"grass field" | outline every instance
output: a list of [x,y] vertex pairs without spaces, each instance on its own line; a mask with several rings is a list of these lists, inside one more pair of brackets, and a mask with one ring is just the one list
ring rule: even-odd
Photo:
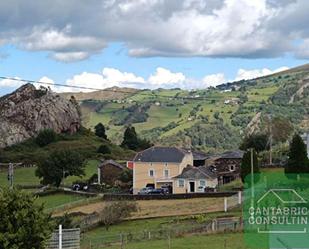
[[[39,177],[38,179],[35,175],[35,172],[36,168],[18,168],[20,169],[15,169],[14,174],[14,184],[17,185],[39,185]],[[1,171],[0,174],[0,186],[3,187],[8,187],[9,185],[9,183],[7,177],[8,172],[6,171]]]
[[[127,249],[178,249],[249,249],[245,245],[243,235],[242,233],[223,233],[221,234],[210,234],[190,235],[179,238],[174,238],[163,240],[152,240],[140,242],[134,242],[126,244],[125,247]],[[94,247],[97,249],[104,248],[113,249],[120,248],[120,244],[108,247]],[[82,249],[90,249],[89,245],[86,244],[82,245]]]
[[[27,186],[38,185],[40,184],[40,180],[39,178],[35,176],[35,172],[36,168],[34,167],[30,167],[32,168],[19,168],[15,169],[14,174],[14,185],[20,185]],[[74,181],[79,180],[87,179],[91,177],[93,174],[97,173],[97,169],[98,161],[96,160],[91,160],[87,162],[85,169],[85,174],[82,178],[74,176],[68,177],[65,181],[65,185],[71,185]],[[7,179],[7,171],[1,171],[0,174],[0,186],[3,187],[8,187],[9,183]]]
[[[224,206],[223,198],[195,198],[191,199],[167,200],[147,200],[137,201],[139,211],[133,214],[131,218],[135,219],[161,217],[184,215],[186,215],[215,212],[222,211]],[[98,201],[100,202],[92,203],[87,205],[79,206],[65,211],[69,213],[77,212],[81,212],[86,214],[90,214],[94,212],[99,212],[105,207],[106,203],[105,201]],[[164,210],[164,212],[161,211]]]
[[[129,244],[125,247],[128,249],[145,249],[143,248],[152,249],[163,249],[167,248],[172,249],[245,249],[249,248],[244,245],[243,234],[239,233],[233,233],[231,234],[204,235],[186,236],[182,238],[171,239],[171,241],[166,240],[162,240],[142,242]],[[109,247],[112,249],[117,247]]]
[[[112,225],[108,230],[103,226],[98,227],[86,232],[83,234],[81,244],[82,244],[82,248],[86,248],[90,243],[96,248],[103,242],[105,244],[114,242],[119,240],[120,234],[132,234],[134,238],[138,240],[138,238],[142,239],[142,234],[146,231],[150,231],[151,233],[155,233],[159,231],[175,230],[176,227],[178,231],[185,230],[191,227],[199,226],[215,218],[224,217],[241,217],[241,212],[237,209],[234,210],[227,213],[219,212],[208,214],[196,215],[180,216],[146,219],[132,220],[124,221],[118,224]],[[152,243],[153,241],[149,242]]]
[[56,207],[61,206],[65,204],[77,201],[85,198],[85,197],[77,195],[66,194],[62,193],[56,193],[58,194],[53,194],[45,196],[39,197],[35,201],[39,204],[44,204],[45,209],[55,208]]

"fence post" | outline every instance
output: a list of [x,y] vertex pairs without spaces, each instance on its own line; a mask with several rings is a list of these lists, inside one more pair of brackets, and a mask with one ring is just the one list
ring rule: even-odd
[[168,249],[171,249],[171,239],[170,230],[168,233]]
[[124,238],[123,234],[120,234],[121,245],[121,249],[124,249]]
[[215,220],[213,220],[212,223],[212,230],[214,233],[215,229]]
[[241,204],[242,202],[242,193],[240,190],[238,193],[238,204]]
[[227,197],[224,197],[224,212],[227,212],[228,207],[227,204]]
[[59,249],[62,249],[62,226],[60,223],[59,228]]

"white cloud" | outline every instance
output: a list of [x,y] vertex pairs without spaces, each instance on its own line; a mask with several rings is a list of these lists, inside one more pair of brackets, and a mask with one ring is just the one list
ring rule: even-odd
[[87,52],[62,52],[64,53],[56,52],[58,53],[53,53],[50,57],[58,61],[66,62],[79,61],[89,58],[91,54],[90,54]]
[[50,55],[53,59],[65,62],[77,61],[86,59],[92,55],[101,51],[107,44],[101,39],[93,37],[85,36],[76,36],[71,34],[71,26],[67,25],[64,29],[60,30],[52,29],[50,28],[48,29],[44,27],[34,27],[30,34],[27,36],[14,38],[13,41],[22,48],[27,50],[34,51],[52,51],[51,55]]
[[105,81],[111,84],[115,83],[119,85],[119,84],[128,83],[145,83],[145,80],[141,77],[134,75],[136,74],[126,72],[122,72],[117,69],[111,68],[104,68],[102,72],[103,78],[104,76]]
[[183,86],[184,82],[185,82],[186,78],[184,74],[180,72],[174,73],[167,69],[160,67],[158,67],[155,73],[151,75],[148,79],[148,83],[150,84],[152,88],[168,87],[172,88],[175,87],[179,87]]
[[3,87],[12,87],[16,88],[21,86],[22,85],[26,83],[18,80],[22,79],[18,77],[14,77],[12,78],[16,80],[8,79],[4,79],[0,80],[0,86]]
[[[73,76],[73,78],[66,81],[67,84],[76,86],[87,87],[97,89],[102,89],[111,87],[115,86],[124,87],[137,87],[141,84],[145,83],[145,80],[141,77],[134,75],[136,74],[126,72],[122,72],[117,69],[111,68],[105,68],[102,70],[102,74],[84,72],[81,74]],[[87,89],[76,89],[73,91],[94,91]]]
[[20,48],[33,51],[49,51],[52,58],[66,62],[86,59],[90,56],[99,53],[111,42],[122,42],[129,50],[129,54],[133,56],[193,56],[262,58],[279,56],[289,52],[298,51],[301,42],[309,38],[309,31],[308,27],[309,17],[308,13],[309,1],[305,0],[175,0],[136,0],[132,1],[116,0],[93,1],[91,5],[82,0],[68,1],[57,1],[57,9],[53,0],[46,0],[39,4],[34,0],[22,1],[12,0],[10,1],[0,1],[0,11],[1,20],[7,20],[1,24],[0,37],[0,45],[5,44],[19,45]]
[[[130,87],[140,89],[152,89],[163,88],[168,89],[172,88],[193,89],[204,89],[212,86],[216,86],[232,80],[227,80],[226,76],[222,73],[205,75],[202,79],[197,79],[189,78],[181,72],[173,72],[168,69],[162,67],[158,67],[153,74],[150,75],[147,79],[130,72],[123,72],[117,69],[107,67],[102,69],[102,73],[93,73],[85,72],[75,75],[71,78],[66,80],[67,87],[63,86],[55,86],[54,80],[46,76],[39,78],[40,82],[50,83],[48,85],[44,84],[35,84],[37,88],[41,85],[45,87],[49,86],[54,92],[89,92],[101,89],[110,88],[115,86],[120,87]],[[234,81],[245,79],[250,79],[267,75],[289,69],[287,67],[281,67],[274,70],[271,70],[267,68],[261,69],[255,69],[251,70],[239,69],[236,77]],[[0,80],[0,86],[13,87],[20,87],[24,82],[9,80]]]
[[202,81],[205,87],[216,86],[218,85],[226,82],[225,75],[222,73],[217,73],[219,74],[215,74],[207,75],[205,76]]
[[285,67],[281,67],[274,70],[271,70],[267,68],[259,69],[247,70],[243,69],[239,69],[235,78],[235,81],[251,79],[268,75],[282,71],[289,69],[290,68],[283,66]]

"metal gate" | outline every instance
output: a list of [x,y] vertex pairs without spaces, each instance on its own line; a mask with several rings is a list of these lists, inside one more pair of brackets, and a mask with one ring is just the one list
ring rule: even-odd
[[59,229],[53,232],[51,237],[48,243],[47,244],[47,249],[80,249],[80,229],[64,229],[60,226],[59,225]]

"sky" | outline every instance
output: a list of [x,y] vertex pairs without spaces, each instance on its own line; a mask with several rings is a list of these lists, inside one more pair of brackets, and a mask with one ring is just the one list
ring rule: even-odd
[[[205,88],[230,81],[253,78],[273,73],[307,63],[309,58],[309,0],[93,0],[89,1],[79,0],[26,0],[0,1],[0,76],[12,77],[18,79],[25,79],[102,89],[113,86],[141,88],[177,88],[190,89]],[[17,80],[0,80],[0,95],[13,91],[23,83]],[[81,91],[68,87],[55,87],[51,88],[56,91]]]

